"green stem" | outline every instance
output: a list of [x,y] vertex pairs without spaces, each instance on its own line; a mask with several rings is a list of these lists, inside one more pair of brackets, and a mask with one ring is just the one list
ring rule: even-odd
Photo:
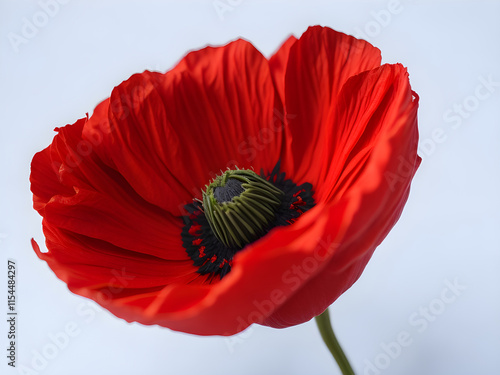
[[335,359],[343,375],[355,375],[355,374],[334,333],[332,327],[329,315],[328,308],[324,312],[315,318],[317,325],[323,340]]

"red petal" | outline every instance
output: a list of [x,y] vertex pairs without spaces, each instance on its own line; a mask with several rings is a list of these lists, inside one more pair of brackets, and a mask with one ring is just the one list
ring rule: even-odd
[[[110,102],[109,104],[109,98],[104,100],[96,106],[92,115],[85,124],[85,125],[82,131],[82,138],[92,144],[92,149],[103,163],[116,170],[116,166],[114,164],[112,155],[114,150],[113,146],[112,137],[109,136],[115,129],[111,127],[108,116]],[[111,106],[115,108],[117,104],[115,103]]]
[[285,74],[289,56],[290,49],[294,45],[297,40],[294,36],[290,36],[269,60],[269,64],[275,85],[279,93],[281,99],[284,104],[285,101]]
[[[327,215],[336,215],[337,204],[347,201],[355,203],[354,209],[345,213],[343,219],[349,225],[338,249],[322,271],[304,285],[263,324],[275,327],[284,327],[304,322],[321,313],[358,279],[376,247],[380,244],[399,218],[409,193],[410,183],[420,163],[420,159],[416,154],[418,140],[417,123],[417,113],[418,101],[413,98],[406,71],[401,65],[385,65],[377,69],[353,77],[342,91],[337,120],[339,127],[345,131],[336,144],[340,146],[334,152],[339,152],[342,158],[334,159],[333,164],[347,158],[347,164],[343,166],[343,174],[337,187],[330,191],[335,202]],[[335,184],[330,178],[325,184],[325,188]],[[361,153],[368,156],[362,158],[355,158]],[[324,236],[331,232],[327,226]],[[332,173],[332,179],[337,175]]]
[[[183,149],[185,158],[193,160],[190,166],[195,172],[197,187],[203,186],[213,174],[235,165],[242,168],[248,168],[255,166],[272,168],[278,159],[280,153],[281,135],[274,130],[274,126],[282,128],[280,120],[276,118],[275,107],[280,106],[280,99],[276,97],[268,62],[251,44],[243,40],[237,40],[221,48],[208,47],[199,51],[192,52],[186,56],[171,74],[167,73],[163,88],[164,97],[167,102],[173,104],[167,106],[168,117],[178,131],[179,138],[185,145]],[[193,155],[201,156],[194,160]]]
[[113,198],[92,191],[76,188],[75,194],[70,197],[54,196],[46,206],[45,211],[45,221],[50,225],[92,238],[99,239],[122,248],[158,257],[163,259],[178,260],[184,260],[188,258],[183,248],[180,235],[183,224],[182,219],[174,219],[167,214],[158,212],[145,206],[139,206],[118,197]]
[[[386,65],[371,71],[365,72],[351,78],[342,89],[335,111],[335,128],[327,142],[329,149],[324,156],[330,165],[322,185],[317,188],[317,195],[320,199],[327,200],[343,196],[348,189],[358,183],[357,178],[369,160],[373,148],[379,144],[380,140],[399,131],[408,133],[400,136],[411,140],[412,144],[404,144],[400,145],[401,152],[413,152],[415,140],[418,136],[416,119],[417,101],[413,99],[414,94],[411,89],[406,69],[400,64]],[[415,154],[408,159],[398,162],[408,169],[412,170]],[[400,159],[407,155],[398,155]]]
[[[282,303],[296,291],[299,285],[313,275],[313,272],[297,283],[292,274],[293,267],[312,257],[324,259],[327,255],[319,241],[326,225],[330,222],[330,227],[336,227],[337,232],[332,229],[332,239],[342,230],[342,207],[337,207],[337,214],[327,217],[321,214],[323,207],[318,206],[309,218],[289,227],[277,228],[269,235],[251,245],[236,256],[231,273],[218,283],[210,285],[169,285],[156,295],[148,294],[136,295],[129,298],[110,301],[102,305],[118,316],[130,321],[138,321],[145,324],[159,324],[172,329],[195,334],[206,335],[218,334],[229,335],[239,332],[253,323],[262,323]],[[81,295],[89,291],[76,291]],[[90,298],[98,299],[95,294]]]
[[[148,309],[153,311],[163,293],[157,296],[157,290],[166,284],[177,283],[188,289],[179,294],[175,288],[167,294],[171,296],[170,310],[179,310],[186,307],[190,297],[202,297],[207,293],[205,287],[194,287],[206,281],[206,277],[200,277],[181,244],[180,230],[183,224],[170,213],[178,214],[182,205],[192,199],[216,172],[232,163],[244,168],[253,165],[269,170],[275,165],[280,152],[281,134],[273,128],[282,129],[281,119],[276,120],[275,108],[282,106],[276,95],[267,61],[248,43],[240,40],[221,48],[209,48],[189,54],[175,69],[164,76],[147,72],[132,77],[114,90],[111,98],[98,105],[90,120],[83,119],[73,125],[59,129],[52,145],[33,160],[31,177],[36,207],[44,217],[44,227],[49,253],[42,253],[35,243],[34,250],[74,292],[94,298],[102,305],[130,301],[130,307],[139,306],[136,301],[142,298],[155,303]],[[134,278],[128,285],[116,285],[110,275],[122,267]],[[151,279],[146,278],[148,266],[151,268]],[[113,288],[111,298],[103,298]]]
[[43,216],[46,203],[56,194],[65,195],[71,195],[74,191],[71,187],[65,186],[61,184],[58,178],[59,169],[62,164],[56,160],[51,160],[51,145],[45,149],[37,153],[33,158],[31,166],[32,172],[30,176],[31,190],[33,193],[34,209],[38,211]]
[[[84,118],[73,125],[60,128],[51,146],[34,157],[31,176],[35,205],[44,218],[43,224],[48,252],[43,254],[35,243],[34,248],[40,258],[46,261],[59,278],[65,281],[70,289],[98,290],[106,295],[107,300],[133,294],[149,292],[172,282],[195,283],[200,276],[182,247],[180,235],[182,221],[143,200],[116,171],[102,161],[81,135],[86,122]],[[124,271],[127,278],[120,277]]]
[[116,152],[112,153],[113,161],[118,170],[138,193],[148,201],[178,215],[184,204],[201,195],[201,190],[214,176],[229,167],[249,168],[254,165],[268,169],[276,163],[280,152],[281,132],[274,131],[274,126],[281,129],[280,119],[274,119],[275,100],[275,92],[267,61],[249,42],[238,40],[218,49],[210,47],[189,54],[172,70],[163,75],[146,72],[132,77],[114,90],[109,102],[116,104],[110,110],[111,135]]
[[168,283],[177,282],[188,283],[200,276],[193,271],[191,259],[172,261],[150,256],[120,248],[104,241],[88,237],[45,224],[44,229],[48,249],[48,253],[37,252],[40,258],[45,260],[58,277],[68,284],[69,289],[78,288],[100,289],[104,288],[122,289],[153,288],[162,287]]
[[[237,41],[223,48],[209,48],[189,54],[175,69],[164,76],[147,72],[132,77],[114,90],[111,98],[98,105],[90,120],[83,119],[74,125],[60,129],[50,148],[33,161],[32,171],[33,191],[38,193],[43,207],[44,227],[49,253],[41,253],[34,244],[36,252],[74,292],[91,297],[103,305],[130,301],[130,307],[139,306],[136,301],[143,298],[154,303],[152,309],[158,304],[157,290],[166,284],[177,283],[189,289],[179,294],[174,290],[168,293],[171,297],[170,310],[184,309],[190,296],[200,297],[206,294],[206,289],[193,286],[204,282],[183,249],[180,234],[182,223],[158,207],[178,214],[181,204],[188,202],[213,175],[230,162],[244,168],[253,164],[268,169],[274,166],[280,152],[281,135],[274,131],[275,121],[282,130],[282,123],[275,119],[275,104],[279,106],[267,61],[247,42]],[[113,284],[109,274],[123,267],[133,279],[127,287]],[[147,267],[151,267],[151,280],[146,278]],[[57,171],[50,166],[54,161],[60,164]],[[50,191],[40,187],[49,180]],[[158,258],[158,265],[152,265],[153,256]],[[103,298],[112,287],[111,298]],[[179,164],[180,159],[190,164]]]
[[286,121],[287,143],[282,155],[282,164],[284,171],[292,173],[296,182],[301,183],[306,181],[312,183],[314,187],[319,186],[323,183],[323,178],[329,166],[325,161],[324,154],[329,151],[327,140],[331,139],[332,128],[336,126],[333,116],[338,100],[338,96],[345,82],[352,76],[380,65],[380,51],[366,42],[330,29],[317,26],[309,28],[291,48],[285,77]]
[[[61,128],[50,147],[50,159],[46,152],[33,160],[31,177],[33,193],[42,195],[45,202],[43,214],[46,224],[105,241],[117,246],[142,253],[172,260],[189,259],[183,249],[180,234],[183,224],[182,220],[144,201],[127,183],[122,176],[102,162],[93,151],[93,149],[87,147],[81,137],[85,121],[81,120],[74,125]],[[40,187],[46,180],[52,190],[52,197]],[[56,171],[52,166],[57,164],[59,167]]]

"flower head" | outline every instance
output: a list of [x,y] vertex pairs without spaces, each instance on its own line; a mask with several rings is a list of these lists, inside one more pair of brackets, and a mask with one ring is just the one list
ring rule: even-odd
[[411,90],[406,69],[400,65],[380,65],[380,51],[367,42],[318,26],[309,28],[298,40],[291,36],[269,60],[262,56],[250,43],[240,39],[221,47],[208,47],[188,54],[171,70],[164,74],[147,71],[134,75],[114,89],[110,97],[98,105],[91,116],[59,129],[51,145],[33,157],[31,179],[34,207],[41,214],[48,252],[42,252],[33,240],[36,253],[74,293],[91,298],[121,318],[202,335],[232,335],[255,323],[279,328],[300,324],[320,314],[357,280],[374,251],[398,219],[409,194],[410,183],[421,159],[417,156],[417,95]]

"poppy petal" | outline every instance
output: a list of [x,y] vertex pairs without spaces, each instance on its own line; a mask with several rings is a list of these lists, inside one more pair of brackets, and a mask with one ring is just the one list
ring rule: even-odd
[[[143,200],[116,171],[108,167],[92,152],[82,147],[82,130],[85,125],[85,120],[81,120],[73,125],[59,128],[49,151],[44,151],[34,159],[32,166],[32,189],[44,198],[43,211],[45,223],[76,233],[99,239],[120,247],[165,259],[178,260],[189,259],[183,250],[180,234],[183,225],[183,221]],[[47,201],[49,197],[39,186],[41,181],[48,181],[53,190],[53,196]],[[38,162],[42,158],[47,163],[50,150],[50,162],[43,166]],[[49,166],[58,165],[56,169]]]
[[[340,128],[352,133],[343,139],[348,148],[337,148],[335,152],[345,153],[349,162],[341,168],[348,176],[342,176],[338,185],[342,188],[332,188],[331,193],[335,194],[334,201],[348,200],[359,203],[355,211],[345,214],[344,220],[349,221],[349,226],[339,247],[324,269],[304,285],[263,324],[275,327],[284,327],[306,321],[322,312],[358,279],[375,249],[382,241],[399,218],[409,193],[410,183],[420,163],[420,159],[416,153],[418,140],[417,123],[418,99],[414,98],[408,80],[407,70],[399,64],[383,66],[356,76],[349,80],[342,92],[337,114],[337,122]],[[363,164],[353,156],[365,151],[368,155]],[[336,186],[330,179],[325,185]],[[330,214],[335,215],[336,202]],[[328,227],[325,234],[330,232]]]
[[[353,186],[358,184],[357,177],[366,165],[374,148],[386,137],[400,131],[405,131],[409,134],[402,134],[400,138],[412,140],[411,144],[402,143],[398,148],[401,152],[412,153],[413,156],[398,154],[399,163],[407,169],[412,170],[415,157],[414,142],[418,137],[416,111],[418,107],[418,99],[411,89],[406,68],[399,64],[386,64],[381,67],[360,74],[351,78],[343,87],[335,111],[335,131],[332,131],[329,152],[324,155],[331,166],[328,170],[322,184],[317,189],[318,196],[324,200],[328,200],[340,197]],[[407,161],[401,159],[408,156]]]
[[207,47],[199,51],[189,53],[175,68],[164,75],[147,72],[133,76],[114,90],[109,101],[115,106],[109,113],[110,126],[113,130],[111,136],[116,152],[111,156],[117,169],[137,192],[149,202],[159,206],[176,215],[182,212],[183,205],[191,201],[193,197],[200,197],[202,188],[222,170],[231,167],[249,168],[254,164],[270,167],[280,153],[281,135],[270,130],[264,135],[262,128],[270,129],[274,119],[275,102],[278,102],[267,61],[249,42],[238,40],[223,47]]
[[37,153],[33,158],[31,168],[37,173],[31,173],[30,178],[31,188],[33,195],[34,209],[38,211],[43,216],[46,203],[51,199],[54,194],[59,194],[64,196],[73,194],[74,190],[70,187],[61,184],[58,178],[59,168],[63,165],[59,162],[51,159],[51,150],[49,145],[49,147]]
[[[318,207],[310,218],[297,225],[275,229],[272,233],[251,245],[235,257],[232,272],[215,285],[169,285],[155,296],[149,294],[137,295],[124,299],[118,299],[103,305],[116,315],[129,321],[138,321],[144,324],[160,324],[175,330],[202,335],[211,335],[215,334],[230,335],[241,331],[253,323],[262,323],[282,303],[295,292],[299,285],[305,280],[294,277],[292,271],[296,265],[301,264],[312,256],[323,258],[329,255],[323,245],[310,239],[315,238],[319,242],[328,218],[333,235],[333,225],[340,231],[343,227],[342,216],[336,215],[329,218],[321,214],[323,207]],[[90,291],[78,291],[79,295]],[[99,300],[94,294],[91,298]],[[305,278],[313,277],[312,273]]]
[[282,152],[283,168],[285,172],[292,172],[297,182],[309,182],[319,187],[330,165],[325,162],[324,155],[329,151],[332,128],[336,126],[333,118],[339,94],[345,82],[352,76],[367,70],[380,66],[381,56],[379,50],[366,42],[328,28],[316,26],[309,28],[291,48],[285,75],[286,145]]
[[297,40],[294,36],[290,36],[271,57],[269,60],[269,65],[273,78],[276,87],[283,103],[285,102],[285,76],[290,50]]
[[50,252],[38,254],[70,288],[81,288],[98,289],[111,286],[115,289],[120,285],[120,289],[162,287],[169,283],[176,282],[188,283],[200,276],[194,272],[190,259],[175,261],[167,260],[117,247],[107,242],[54,227],[46,224],[44,230]]

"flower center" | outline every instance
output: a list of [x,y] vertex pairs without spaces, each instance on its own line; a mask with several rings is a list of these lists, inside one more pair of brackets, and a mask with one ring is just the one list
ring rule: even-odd
[[251,170],[228,170],[222,175],[216,177],[203,193],[203,208],[209,224],[216,237],[228,248],[241,249],[248,244],[263,236],[266,232],[269,226],[275,219],[283,197],[283,192]]
[[262,170],[259,176],[251,170],[229,170],[217,177],[202,191],[203,201],[197,200],[184,206],[189,215],[183,217],[185,224],[181,233],[184,248],[201,275],[207,275],[206,282],[210,283],[222,278],[231,271],[234,256],[238,251],[242,251],[246,245],[264,236],[275,227],[291,225],[305,212],[314,206],[312,185],[308,182],[297,185],[290,179],[285,179],[285,173],[281,172],[279,161],[272,171],[266,174]]

